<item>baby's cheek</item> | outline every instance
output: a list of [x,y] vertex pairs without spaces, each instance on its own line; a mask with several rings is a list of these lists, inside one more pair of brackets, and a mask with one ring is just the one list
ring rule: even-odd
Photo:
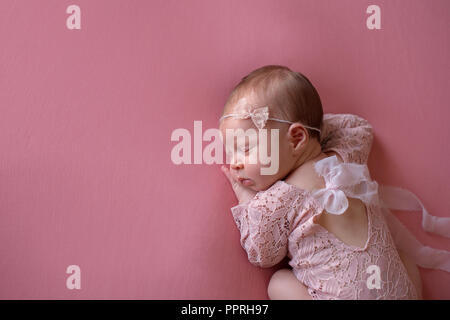
[[259,164],[248,164],[247,166],[247,170],[246,170],[249,177],[256,180],[257,179],[259,179],[260,175],[260,168]]
[[265,185],[269,184],[273,181],[276,180],[276,175],[266,175],[262,174],[262,168],[264,167],[259,164],[255,165],[250,166],[252,167],[248,167],[248,172],[250,176],[251,174],[252,179],[260,185]]

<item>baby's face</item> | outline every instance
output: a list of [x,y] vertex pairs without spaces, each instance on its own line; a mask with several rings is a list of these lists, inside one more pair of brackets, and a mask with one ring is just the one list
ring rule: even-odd
[[[282,179],[291,171],[295,164],[295,160],[288,142],[287,135],[289,125],[272,121],[268,121],[265,128],[267,135],[267,139],[261,139],[258,128],[256,128],[251,119],[245,119],[225,118],[220,125],[221,136],[230,165],[230,171],[236,180],[244,186],[256,191],[260,191],[265,190],[277,181]],[[254,144],[246,137],[244,143],[238,143],[237,138],[233,137],[234,141],[227,141],[227,128],[237,133],[236,129],[242,129],[244,132],[249,129],[254,129],[256,133]],[[259,150],[265,146],[266,149],[262,149],[271,161],[264,163],[260,157]],[[272,143],[272,135],[278,130],[278,138]],[[264,170],[275,173],[267,174],[261,174]],[[276,154],[276,145],[278,145],[278,153]],[[276,170],[267,170],[270,168],[276,168]],[[279,161],[275,166],[274,161]]]

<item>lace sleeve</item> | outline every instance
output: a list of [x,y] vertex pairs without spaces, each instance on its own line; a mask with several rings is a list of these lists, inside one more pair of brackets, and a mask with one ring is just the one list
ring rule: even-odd
[[268,268],[277,264],[286,256],[287,252],[288,237],[292,229],[304,198],[304,194],[300,190],[288,184],[278,181],[267,190],[258,192],[254,198],[244,203],[231,208],[233,217],[241,235],[240,239],[240,243],[247,253],[249,261],[254,265],[264,268]]
[[373,139],[373,130],[368,121],[356,115],[350,114],[324,114],[321,137],[320,139],[323,152],[334,151],[338,153],[345,162],[351,162],[361,164],[366,164],[367,162],[372,145]]

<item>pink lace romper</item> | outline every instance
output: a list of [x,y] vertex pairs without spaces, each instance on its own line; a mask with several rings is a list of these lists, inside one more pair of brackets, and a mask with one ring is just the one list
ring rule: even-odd
[[[398,254],[395,241],[392,236],[385,217],[389,211],[379,197],[378,183],[371,180],[366,164],[373,140],[372,128],[366,120],[352,114],[325,114],[321,137],[322,151],[336,151],[345,162],[340,163],[335,155],[315,162],[315,170],[325,179],[326,187],[322,189],[311,191],[304,190],[280,180],[266,190],[258,192],[253,199],[231,208],[232,215],[241,234],[240,243],[247,253],[250,263],[260,267],[270,267],[276,265],[287,255],[290,260],[289,264],[298,280],[306,286],[313,299],[417,299],[417,293]],[[368,240],[363,248],[345,244],[315,221],[324,210],[331,214],[342,214],[348,207],[347,197],[360,199],[365,204],[368,222]],[[436,250],[429,254],[441,254],[448,264],[448,252]],[[378,270],[378,284],[374,286],[373,275]],[[414,256],[413,250],[406,250],[409,254]],[[439,267],[436,263],[431,267]],[[447,263],[443,269],[449,268]]]

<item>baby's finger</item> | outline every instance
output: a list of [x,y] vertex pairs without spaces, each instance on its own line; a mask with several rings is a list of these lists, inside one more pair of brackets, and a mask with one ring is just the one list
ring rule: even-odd
[[231,184],[235,183],[234,182],[234,179],[231,174],[229,170],[226,166],[222,166],[221,169],[222,171],[225,175]]
[[228,179],[230,180],[231,178],[230,174],[227,167],[223,165],[221,166],[221,170]]

